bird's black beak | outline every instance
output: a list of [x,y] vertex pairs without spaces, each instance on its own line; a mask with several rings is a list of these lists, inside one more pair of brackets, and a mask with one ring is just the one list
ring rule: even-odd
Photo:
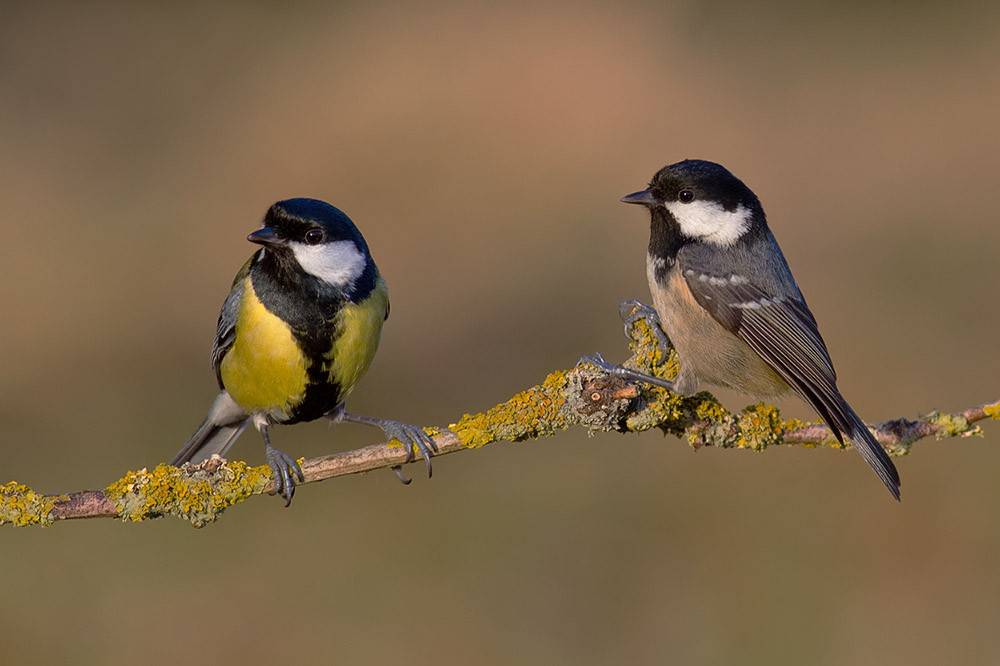
[[283,244],[284,240],[278,235],[272,227],[265,226],[248,235],[247,240],[253,243],[266,246],[271,246]]
[[650,190],[644,190],[630,194],[622,198],[621,202],[632,204],[636,204],[648,206],[652,206],[658,204],[657,200]]

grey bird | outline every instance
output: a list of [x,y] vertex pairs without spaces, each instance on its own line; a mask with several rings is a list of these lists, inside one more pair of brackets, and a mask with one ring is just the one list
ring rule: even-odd
[[623,197],[622,202],[646,206],[652,218],[646,270],[656,314],[638,303],[626,320],[626,327],[644,315],[657,320],[677,352],[680,370],[672,382],[610,364],[600,354],[582,359],[616,375],[661,386],[684,396],[695,393],[702,382],[757,396],[772,397],[793,390],[825,420],[841,444],[848,438],[898,501],[900,480],[893,462],[837,388],[835,370],[815,321],[768,226],[760,200],[746,185],[718,163],[690,159],[664,167],[653,178],[647,189]]

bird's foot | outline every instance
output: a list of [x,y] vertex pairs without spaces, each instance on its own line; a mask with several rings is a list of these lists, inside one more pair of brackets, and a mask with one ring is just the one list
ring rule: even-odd
[[659,317],[655,309],[635,299],[630,299],[619,304],[619,313],[624,323],[625,336],[630,340],[634,339],[633,333],[635,325],[639,320],[644,320],[656,340],[656,345],[660,353],[654,364],[659,365],[665,362],[672,347],[661,326]]
[[271,494],[276,494],[285,499],[286,507],[290,505],[295,491],[295,477],[301,482],[305,481],[304,475],[298,462],[289,455],[273,447],[270,442],[266,442],[265,449],[265,456],[274,476],[274,489]]
[[[398,440],[402,445],[407,455],[407,462],[413,461],[415,457],[415,451],[419,451],[425,462],[428,478],[432,476],[431,456],[439,451],[433,437],[424,431],[422,427],[393,420],[363,416],[344,412],[341,417],[344,421],[364,424],[379,427],[385,434],[387,441]],[[405,484],[409,484],[410,480],[401,472],[401,466],[393,466],[393,470],[400,481]]]
[[587,362],[605,373],[620,377],[631,381],[648,383],[670,391],[675,391],[675,386],[673,382],[655,377],[650,375],[626,368],[620,365],[613,364],[607,361],[600,352],[595,352],[594,356],[584,356],[579,359],[577,366]]

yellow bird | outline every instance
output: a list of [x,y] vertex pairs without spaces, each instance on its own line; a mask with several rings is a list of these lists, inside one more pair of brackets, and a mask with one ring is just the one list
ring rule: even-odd
[[[248,240],[262,246],[241,268],[223,305],[210,361],[222,390],[204,421],[170,463],[200,462],[215,453],[223,455],[251,421],[264,439],[266,458],[275,476],[275,491],[290,504],[295,488],[295,477],[304,482],[301,469],[295,459],[271,446],[269,426],[311,421],[320,417],[381,427],[388,439],[399,439],[411,460],[418,449],[431,475],[431,450],[437,450],[432,438],[419,427],[345,412],[345,401],[370,366],[378,347],[383,323],[389,316],[388,291],[361,233],[347,215],[330,204],[315,199],[297,198],[274,203],[265,215],[261,228],[248,235]],[[406,481],[397,467],[399,479]]]

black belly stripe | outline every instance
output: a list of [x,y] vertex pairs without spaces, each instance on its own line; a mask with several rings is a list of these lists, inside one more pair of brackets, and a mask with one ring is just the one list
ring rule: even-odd
[[273,250],[266,253],[264,262],[255,262],[250,272],[254,290],[264,307],[287,323],[308,362],[307,372],[308,384],[304,398],[281,423],[289,424],[314,420],[323,416],[339,405],[342,399],[341,384],[336,381],[330,381],[329,370],[332,361],[324,356],[330,352],[336,333],[335,317],[346,302],[356,302],[368,296],[376,285],[378,274],[374,263],[370,261],[350,294],[301,271],[293,258],[281,256],[279,252]]

